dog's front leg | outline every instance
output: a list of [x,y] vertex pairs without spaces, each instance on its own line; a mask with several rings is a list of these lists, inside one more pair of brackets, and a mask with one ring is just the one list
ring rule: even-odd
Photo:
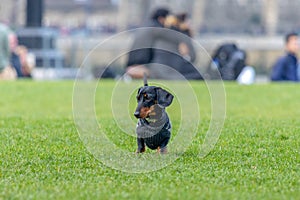
[[137,153],[141,153],[145,152],[145,143],[143,138],[137,138],[137,142],[138,148],[136,152]]

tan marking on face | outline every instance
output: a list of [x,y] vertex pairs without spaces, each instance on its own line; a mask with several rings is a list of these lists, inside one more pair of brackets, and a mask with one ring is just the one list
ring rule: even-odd
[[145,118],[151,115],[155,115],[155,112],[153,112],[154,110],[154,105],[152,106],[149,108],[150,107],[145,107],[141,108],[140,113],[140,117],[144,119]]
[[145,118],[147,117],[150,111],[150,108],[146,107],[142,107],[140,111],[140,117],[144,119]]
[[152,105],[150,108],[149,116],[155,116],[156,114],[155,109],[155,105]]

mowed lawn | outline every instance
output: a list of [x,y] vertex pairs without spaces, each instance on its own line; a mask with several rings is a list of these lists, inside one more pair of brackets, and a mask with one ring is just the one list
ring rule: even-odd
[[[51,82],[24,81],[15,82],[0,82],[0,199],[187,199],[299,199],[300,195],[300,85],[294,84],[270,84],[243,86],[232,83],[225,83],[226,95],[226,118],[222,133],[214,149],[204,158],[199,157],[200,148],[209,125],[211,107],[206,86],[203,82],[192,82],[191,84],[198,98],[201,115],[201,119],[197,133],[186,152],[174,162],[162,169],[146,173],[127,173],[112,169],[94,157],[86,148],[80,138],[73,119],[72,106],[73,81]],[[115,84],[112,80],[102,81],[96,93],[97,98],[95,107],[101,109],[101,119],[109,137],[119,146],[125,150],[134,152],[136,148],[135,138],[123,134],[115,124],[109,106],[100,107],[109,101]],[[180,114],[179,103],[175,100],[174,105],[167,109],[176,130],[180,123]],[[135,105],[133,92],[127,108],[133,113]],[[181,82],[165,82],[166,85],[179,84]],[[140,84],[138,81],[130,84]],[[146,151],[151,154],[156,152]]]

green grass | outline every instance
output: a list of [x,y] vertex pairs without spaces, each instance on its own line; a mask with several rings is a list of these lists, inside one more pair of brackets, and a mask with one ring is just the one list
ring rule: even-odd
[[[187,151],[173,163],[160,170],[147,173],[125,173],[109,168],[89,153],[80,138],[73,120],[72,103],[73,81],[53,82],[16,81],[18,82],[0,82],[0,199],[299,199],[300,190],[300,85],[292,84],[275,84],[242,86],[231,83],[225,84],[227,101],[227,117],[218,143],[208,156],[202,159],[198,156],[210,119],[210,103],[205,84],[193,81],[192,85],[197,94],[200,107],[201,120],[197,134]],[[124,134],[117,128],[109,107],[104,104],[109,103],[114,81],[104,81],[97,91],[96,100],[96,113],[109,137],[116,145],[125,150],[134,152],[136,146],[134,138]],[[167,110],[172,119],[174,130],[178,129],[180,121],[181,112],[179,108],[180,103],[176,102]],[[126,109],[133,110],[135,105],[133,94]],[[169,85],[180,83],[165,83]],[[156,153],[147,151],[151,155]]]

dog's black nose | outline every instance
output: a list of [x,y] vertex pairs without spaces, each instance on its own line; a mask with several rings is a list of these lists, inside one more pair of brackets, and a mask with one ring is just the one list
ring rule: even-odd
[[138,118],[140,117],[140,112],[136,111],[134,114],[135,117]]

